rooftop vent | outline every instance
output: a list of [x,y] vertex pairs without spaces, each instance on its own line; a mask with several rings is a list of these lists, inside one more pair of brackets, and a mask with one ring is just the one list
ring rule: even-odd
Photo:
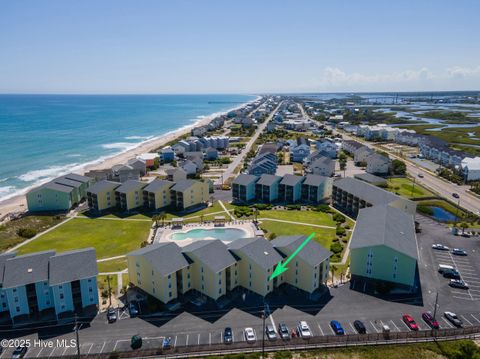
[[33,269],[32,268],[28,268],[27,271],[28,273],[32,273],[33,271]]
[[269,253],[266,251],[264,251],[264,255],[268,255]]

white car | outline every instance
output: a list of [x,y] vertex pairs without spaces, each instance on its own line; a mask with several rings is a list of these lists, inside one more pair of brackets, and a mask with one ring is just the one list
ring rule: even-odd
[[312,337],[312,333],[309,326],[306,321],[300,321],[298,327],[299,334],[302,338],[307,339]]
[[245,339],[248,343],[254,343],[256,340],[256,335],[254,330],[253,329],[253,328],[248,327],[244,329]]
[[445,250],[445,251],[449,250],[449,247],[446,246],[442,244],[433,244],[432,247],[434,249],[441,250]]

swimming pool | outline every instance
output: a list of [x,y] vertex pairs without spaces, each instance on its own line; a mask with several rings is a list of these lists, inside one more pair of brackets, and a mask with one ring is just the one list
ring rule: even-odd
[[231,241],[240,238],[244,238],[248,236],[247,232],[241,229],[233,228],[221,228],[205,229],[201,228],[199,229],[194,229],[184,232],[173,233],[170,237],[171,241],[172,240],[199,239],[212,238],[218,239],[224,241]]

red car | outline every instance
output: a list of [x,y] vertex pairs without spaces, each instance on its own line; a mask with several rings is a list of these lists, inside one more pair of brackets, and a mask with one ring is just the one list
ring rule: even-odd
[[415,321],[410,315],[406,314],[405,313],[402,317],[403,320],[410,330],[414,331],[418,331],[419,330],[418,326]]
[[439,325],[438,321],[435,320],[430,312],[426,312],[422,314],[422,316],[423,320],[433,329],[439,329]]

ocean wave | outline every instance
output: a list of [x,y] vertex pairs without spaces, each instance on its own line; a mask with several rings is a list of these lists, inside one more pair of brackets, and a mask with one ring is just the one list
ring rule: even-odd
[[63,172],[68,173],[68,168],[76,166],[78,164],[71,164],[73,165],[61,166],[54,166],[43,169],[29,171],[17,177],[24,182],[31,182],[39,180],[52,179],[58,175]]
[[105,144],[101,145],[102,148],[107,149],[118,149],[125,150],[136,147],[138,145],[137,143],[125,142],[116,142],[118,143],[113,143]]
[[0,187],[0,198],[6,197],[6,196],[10,195],[14,195],[17,189],[16,187],[12,186],[3,186],[5,187]]
[[76,157],[80,157],[83,155],[81,154],[69,154],[65,156],[68,157],[73,158]]
[[128,136],[124,138],[127,140],[147,140],[153,138],[153,136]]

